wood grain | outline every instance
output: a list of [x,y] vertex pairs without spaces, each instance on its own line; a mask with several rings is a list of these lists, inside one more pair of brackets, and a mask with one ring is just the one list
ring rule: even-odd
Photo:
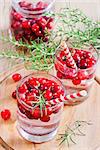
[[[72,107],[65,106],[64,109],[62,116],[61,122],[60,124],[58,133],[56,137],[52,140],[48,142],[40,144],[36,144],[28,142],[21,137],[18,133],[16,127],[16,109],[17,111],[16,101],[11,97],[11,93],[15,90],[16,86],[17,83],[14,83],[11,78],[11,76],[9,76],[6,81],[1,84],[0,95],[1,95],[0,104],[0,110],[7,108],[11,110],[12,116],[10,121],[4,122],[0,117],[0,135],[4,140],[8,144],[16,150],[47,150],[45,149],[52,150],[95,150],[96,147],[100,145],[100,108],[99,110],[100,102],[99,98],[100,96],[100,87],[95,81],[92,88],[90,97],[84,102],[82,104]],[[85,133],[86,131],[86,136],[84,137],[79,137],[81,138],[76,137],[77,145],[71,144],[69,149],[66,143],[61,147],[58,146],[59,143],[57,142],[58,134],[64,132],[66,124],[68,124],[68,125],[72,123],[77,120],[84,120],[89,121],[90,119],[93,124],[92,126],[86,128]],[[17,68],[17,72],[21,73],[24,76],[31,73],[34,71],[29,71],[24,68],[23,65],[18,65]],[[15,71],[16,73],[16,66],[14,70],[13,68],[13,72]],[[19,70],[18,72],[18,68],[19,66]],[[2,150],[1,146],[0,149],[1,150]],[[4,78],[4,73],[3,76]]]

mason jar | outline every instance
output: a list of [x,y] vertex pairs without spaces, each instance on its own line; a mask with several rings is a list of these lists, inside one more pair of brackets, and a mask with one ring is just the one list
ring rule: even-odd
[[36,0],[34,2],[31,0],[12,0],[12,3],[10,17],[10,32],[12,37],[12,34],[17,41],[21,40],[25,42],[29,42],[37,39],[41,39],[45,42],[48,41],[48,40],[50,33],[54,26],[54,18],[47,14],[49,14],[53,12],[53,8],[54,0],[44,0],[40,1]]

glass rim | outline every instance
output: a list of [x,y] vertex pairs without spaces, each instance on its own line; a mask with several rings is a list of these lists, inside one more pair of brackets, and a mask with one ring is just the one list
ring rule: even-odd
[[[64,86],[60,80],[56,77],[50,74],[41,72],[42,73],[37,74],[39,73],[32,73],[26,76],[22,79],[21,80],[17,86],[16,89],[16,94],[18,102],[23,105],[28,109],[32,109],[32,110],[36,108],[34,105],[34,107],[30,106],[20,99],[20,98],[19,94],[18,89],[20,86],[21,85],[25,82],[25,80],[29,78],[30,77],[34,77],[34,74],[37,75],[35,74],[40,75],[45,75],[43,76],[47,75],[50,76],[54,78],[58,81],[59,81],[59,82],[61,85],[62,89],[63,89],[65,94],[63,95],[66,95],[66,91]],[[54,105],[55,106],[51,106],[49,107],[53,109],[56,108],[58,105],[63,104],[64,104],[64,102],[60,102]]]
[[21,13],[29,15],[36,15],[41,14],[47,12],[51,9],[52,6],[55,1],[56,0],[51,0],[51,1],[48,5],[47,7],[42,10],[37,10],[39,11],[34,10],[36,11],[26,10],[24,9],[19,6],[18,2],[19,2],[21,1],[13,0],[12,1],[12,5],[16,11],[15,7],[17,6],[17,8]]
[[[87,71],[90,70],[97,65],[99,58],[99,53],[97,49],[92,45],[90,43],[90,46],[94,49],[96,54],[97,54],[97,57],[96,62],[92,67],[84,69],[81,69],[77,67],[76,72],[80,71],[79,70],[83,71]],[[62,66],[63,66],[65,65],[61,63],[57,56],[57,52],[58,52],[62,51],[60,50],[60,46],[56,49],[55,54],[55,59],[57,59]],[[75,70],[74,68],[70,68],[71,67],[66,66],[66,68],[64,67],[66,70],[68,67],[68,69]],[[80,48],[74,47],[70,47],[74,49],[78,49]],[[80,49],[83,50],[85,49]],[[87,51],[89,50],[84,50]]]

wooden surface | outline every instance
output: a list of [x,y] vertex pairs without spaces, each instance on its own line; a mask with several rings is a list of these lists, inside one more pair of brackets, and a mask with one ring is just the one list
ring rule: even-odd
[[[87,120],[87,121],[91,120],[93,124],[92,126],[86,128],[86,136],[82,137],[76,138],[77,144],[75,145],[71,144],[69,148],[68,149],[67,144],[66,144],[61,147],[58,146],[58,142],[56,140],[58,136],[58,135],[52,140],[52,141],[40,144],[36,144],[25,141],[24,139],[20,137],[16,129],[16,109],[17,109],[16,105],[16,101],[12,99],[11,94],[14,90],[16,86],[16,84],[11,80],[10,76],[6,81],[1,84],[0,85],[0,111],[5,108],[7,108],[11,110],[12,115],[10,120],[6,122],[5,122],[0,118],[0,135],[10,146],[14,148],[14,150],[66,150],[100,150],[100,87],[95,81],[92,88],[90,97],[83,103],[79,105],[73,107],[69,107],[65,106],[64,109],[59,129],[58,134],[64,131],[66,123],[69,125],[70,124],[77,120]],[[94,19],[99,20],[100,16],[100,1],[98,0],[85,0],[84,2],[81,0],[76,0],[78,1],[72,0],[67,0],[67,4],[72,6],[73,7],[81,8],[88,15]],[[4,78],[10,73],[12,73],[16,71],[16,69],[18,69],[20,73],[24,76],[28,73],[23,67],[23,65],[18,66],[13,69],[12,70],[12,66],[20,62],[15,62],[11,60],[5,59],[0,59],[0,81]],[[11,0],[5,0],[5,4],[4,5],[4,0],[0,0],[0,33],[2,29],[3,30],[8,29],[9,25],[9,8]],[[58,10],[60,6],[65,6],[65,2],[64,4],[63,1],[59,0],[59,4],[56,0],[56,6]],[[0,42],[0,50],[8,48],[8,47],[7,43],[6,45],[2,42]],[[96,75],[97,74],[100,78],[100,67],[98,67]],[[1,73],[9,68],[11,68],[10,72],[3,73]],[[4,150],[5,149],[0,146],[0,150]]]
[[[91,95],[86,101],[79,105],[71,107],[65,106],[64,109],[59,129],[58,134],[63,132],[65,128],[66,124],[70,124],[77,120],[83,120],[87,121],[92,120],[90,121],[94,124],[88,127],[88,125],[85,131],[86,135],[87,136],[81,137],[76,137],[77,144],[75,145],[73,144],[72,143],[68,149],[67,144],[65,144],[61,147],[58,146],[59,142],[58,144],[57,139],[58,135],[52,140],[48,142],[40,144],[36,144],[25,141],[18,133],[16,127],[16,112],[17,108],[16,104],[16,100],[12,99],[11,94],[15,89],[17,83],[14,83],[11,78],[11,74],[1,85],[0,92],[1,99],[0,100],[0,110],[7,108],[11,110],[12,115],[10,120],[6,122],[4,122],[0,117],[0,135],[10,146],[14,148],[14,150],[61,150],[96,150],[97,147],[100,147],[100,85],[98,85],[95,81],[91,91]],[[4,73],[0,77],[1,80],[6,77],[9,73],[13,74],[13,72],[17,72],[21,73],[23,77],[28,74],[32,72],[33,71],[28,71],[22,66],[24,65],[16,65],[18,66],[11,70],[11,71]],[[4,150],[1,146],[0,149],[0,150]],[[100,150],[100,148],[98,149],[99,150]]]

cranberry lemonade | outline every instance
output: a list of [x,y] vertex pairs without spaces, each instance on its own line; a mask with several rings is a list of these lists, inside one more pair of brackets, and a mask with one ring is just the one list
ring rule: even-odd
[[53,1],[47,0],[43,1],[39,1],[32,3],[26,0],[12,0],[12,4],[11,17],[11,30],[14,36],[17,41],[21,40],[25,41],[29,41],[34,40],[40,38],[42,38],[44,42],[48,40],[48,36],[53,28],[53,21],[54,19],[43,14],[47,12],[48,14],[51,11],[53,3]]
[[60,97],[64,97],[64,89],[60,81],[54,77],[48,74],[34,74],[25,78],[24,78],[20,84],[17,89],[18,107],[18,130],[21,135],[26,139],[30,141],[37,142],[42,142],[47,141],[53,138],[55,135],[57,131],[60,120],[60,117],[62,112],[63,106],[63,102],[54,104],[49,103],[51,100],[59,98],[60,100]]
[[[72,48],[68,48],[62,48],[56,52],[55,65],[56,71],[56,75],[62,82],[65,86],[67,90],[67,94],[72,94],[70,93],[76,92],[82,90],[87,90],[85,91],[89,92],[91,85],[92,85],[95,73],[96,66],[98,55],[97,57],[97,53],[95,49],[91,49],[94,51],[90,52],[92,51],[78,49]],[[69,53],[68,51],[69,49]],[[70,52],[70,56],[69,54]]]

